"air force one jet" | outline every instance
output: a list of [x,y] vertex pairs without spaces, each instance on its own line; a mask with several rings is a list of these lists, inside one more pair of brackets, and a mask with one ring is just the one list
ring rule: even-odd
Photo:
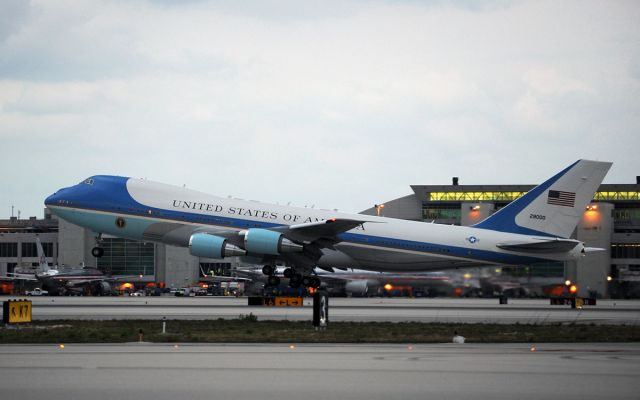
[[305,286],[320,287],[320,281],[314,269],[355,268],[376,271],[425,271],[492,264],[509,265],[527,265],[539,262],[573,260],[593,250],[580,241],[569,238],[612,164],[607,162],[579,160],[481,222],[472,226],[456,226],[276,205],[244,200],[223,198],[184,188],[134,178],[100,175],[91,177],[72,187],[60,189],[44,201],[55,215],[96,232],[97,244],[91,252],[98,258],[104,253],[99,246],[102,233],[135,240],[150,241],[186,247],[193,256],[218,259],[231,256],[245,256],[253,263],[264,264],[263,272],[269,276],[269,283],[275,285],[279,283],[275,265],[285,265],[284,275],[293,287]]

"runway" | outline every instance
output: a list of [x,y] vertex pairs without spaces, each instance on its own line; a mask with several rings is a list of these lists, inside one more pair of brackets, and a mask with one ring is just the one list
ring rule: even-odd
[[67,345],[62,349],[56,345],[0,345],[0,381],[3,399],[97,399],[130,398],[138,400],[179,398],[196,399],[228,398],[247,399],[391,399],[441,398],[452,399],[533,399],[550,398],[573,399],[637,399],[640,374],[640,344],[545,344],[536,346],[534,352],[528,344],[365,345],[280,345],[268,344],[246,345],[165,345],[138,343],[121,345]]
[[[443,298],[430,299],[392,298],[331,298],[330,303],[330,321],[362,321],[401,322],[406,321],[452,323],[504,323],[540,324],[551,323],[615,324],[640,325],[640,300],[599,300],[597,306],[586,306],[580,310],[574,310],[567,306],[551,306],[548,299],[510,299],[507,305],[498,305],[498,299],[465,299]],[[33,320],[62,319],[198,319],[236,318],[240,315],[252,313],[262,320],[310,320],[312,313],[311,299],[304,299],[304,307],[248,307],[246,298],[220,297],[31,297],[33,304]]]

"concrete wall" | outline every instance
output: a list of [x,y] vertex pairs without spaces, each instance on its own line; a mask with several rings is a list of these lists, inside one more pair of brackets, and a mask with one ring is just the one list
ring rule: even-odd
[[95,266],[95,260],[91,255],[91,250],[95,245],[95,241],[94,237],[90,231],[59,218],[59,250],[60,254],[58,262],[65,265],[74,267],[79,265],[83,262],[90,266]]
[[167,287],[174,287],[178,288],[190,285],[198,281],[199,275],[199,259],[190,254],[188,248],[165,245],[156,245],[156,280],[165,282]]
[[[403,197],[386,202],[381,210],[380,215],[385,217],[402,219],[418,221],[422,221],[422,205],[418,200],[415,194],[411,194]],[[377,215],[377,210],[373,207],[361,212],[361,214],[368,215]]]
[[575,282],[578,287],[578,295],[583,296],[590,296],[595,292],[600,297],[609,297],[607,277],[610,273],[611,260],[609,251],[611,244],[611,234],[613,231],[613,220],[612,215],[613,205],[606,203],[597,203],[597,210],[586,211],[583,216],[576,230],[576,238],[584,242],[586,247],[594,247],[606,249],[602,251],[590,253],[576,262],[576,267]]

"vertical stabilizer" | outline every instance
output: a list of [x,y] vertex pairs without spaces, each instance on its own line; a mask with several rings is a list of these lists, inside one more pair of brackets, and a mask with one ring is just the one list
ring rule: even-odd
[[45,254],[39,238],[36,238],[37,254],[39,262],[38,271],[42,272],[46,272],[50,269],[48,263],[47,263]]
[[549,236],[567,238],[571,235],[585,211],[585,207],[589,204],[609,169],[613,163],[585,160],[579,160],[565,169],[500,210],[474,227],[488,229],[512,233]]

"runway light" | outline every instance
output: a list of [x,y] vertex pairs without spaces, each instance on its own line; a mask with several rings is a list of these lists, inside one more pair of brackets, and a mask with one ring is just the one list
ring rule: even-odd
[[536,351],[536,347],[534,346],[533,345],[530,349],[531,352],[535,352]]
[[295,344],[294,346],[293,344],[289,346],[289,349],[295,349]]
[[472,277],[473,276],[469,273],[465,273],[463,276],[464,279],[471,279]]
[[64,344],[60,344],[59,347],[60,349],[64,349],[65,347],[65,345]]
[[571,285],[571,281],[570,280],[566,280],[565,283],[566,286],[570,286]]
[[176,343],[174,346],[174,349],[178,349],[179,347]]
[[408,346],[408,350],[411,351],[413,350],[413,346],[409,345],[411,346]]
[[608,282],[612,281],[613,278],[611,276],[607,276],[607,281],[610,281]]
[[393,289],[393,285],[392,285],[389,283],[388,283],[384,285],[384,289],[388,291],[392,290]]

